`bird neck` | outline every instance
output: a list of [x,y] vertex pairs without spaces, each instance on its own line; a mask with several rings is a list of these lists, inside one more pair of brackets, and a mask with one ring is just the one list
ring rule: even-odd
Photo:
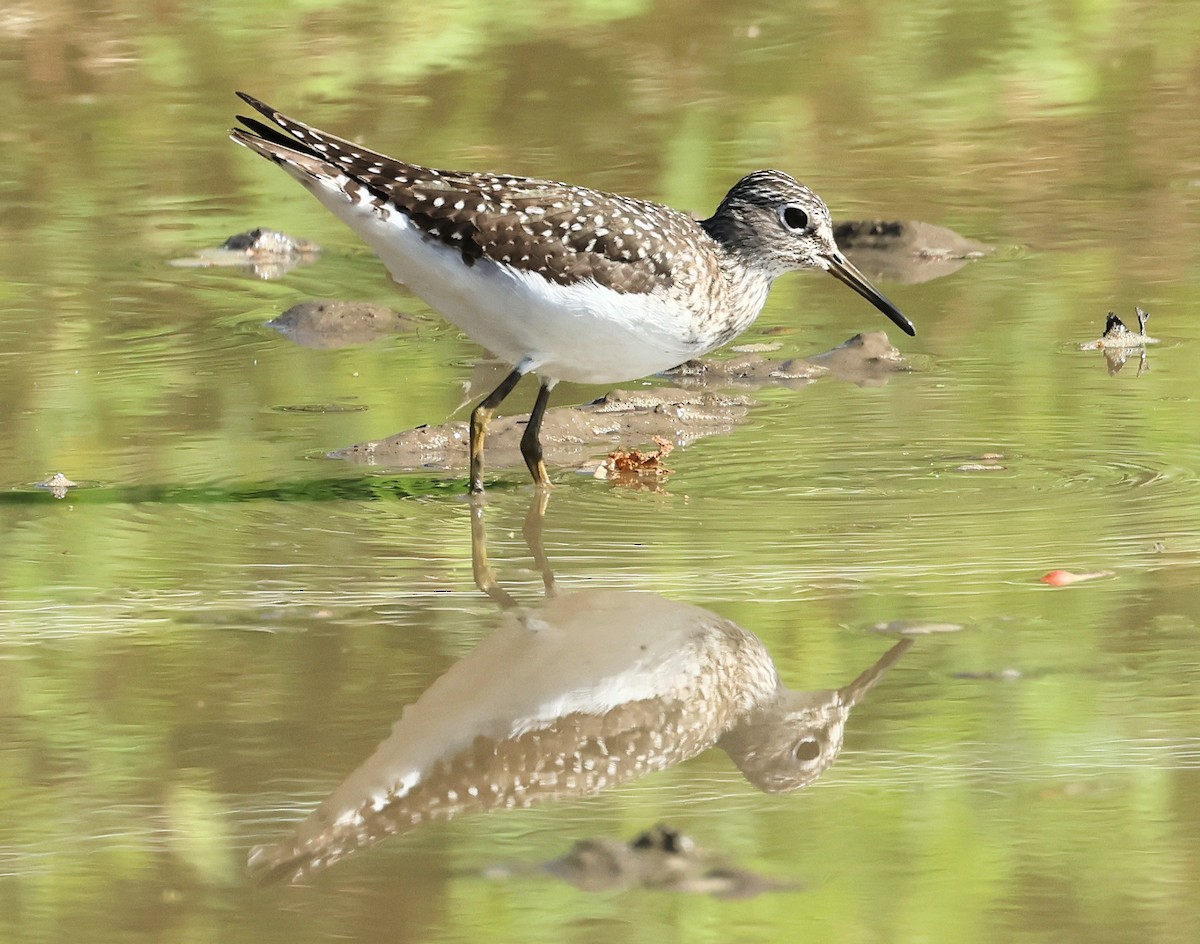
[[698,222],[701,227],[721,248],[727,254],[733,256],[743,256],[748,248],[745,236],[748,227],[741,214],[725,202],[720,205],[710,218]]
[[739,292],[746,292],[751,295],[761,294],[764,300],[767,292],[774,280],[781,272],[771,265],[771,254],[763,252],[761,240],[757,238],[753,227],[744,219],[738,209],[724,202],[710,218],[700,221],[699,225],[716,245],[722,271],[726,281]]
[[766,302],[774,279],[773,275],[746,263],[744,259],[735,253],[723,252],[718,257],[721,279],[722,309],[727,313],[722,336],[714,346],[719,346],[741,333],[758,317]]

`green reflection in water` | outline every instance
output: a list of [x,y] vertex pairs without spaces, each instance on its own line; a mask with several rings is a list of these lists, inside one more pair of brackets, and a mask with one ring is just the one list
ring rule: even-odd
[[[0,482],[10,489],[60,471],[107,487],[50,496],[0,492],[0,936],[6,939],[425,940],[753,940],[1192,941],[1200,937],[1196,615],[1200,610],[1200,426],[1194,406],[1200,200],[1194,4],[1081,4],[430,4],[286,4],[248,14],[245,3],[154,7],[123,1],[83,13],[64,3],[15,4],[1,12],[0,317]],[[863,627],[898,617],[965,622],[968,631],[923,649],[857,717],[858,734],[829,780],[799,797],[764,803],[710,757],[593,804],[450,826],[382,849],[316,888],[263,897],[242,884],[244,850],[296,819],[384,736],[397,711],[490,627],[486,604],[470,590],[466,522],[453,477],[307,478],[307,455],[450,416],[474,348],[445,331],[339,352],[301,351],[260,325],[302,297],[352,297],[416,308],[321,209],[225,141],[240,86],[344,133],[429,164],[520,171],[585,182],[706,212],[743,170],[776,164],[818,188],[841,217],[926,218],[1007,249],[941,282],[885,289],[920,323],[927,370],[873,391],[833,385],[764,393],[746,429],[675,453],[674,497],[629,496],[568,477],[551,505],[551,548],[563,580],[653,591],[712,608],[763,635],[791,685],[851,674],[879,644]],[[496,859],[550,859],[580,835],[626,836],[664,817],[741,863],[808,882],[804,894],[739,904],[644,895],[591,898],[549,882],[492,885],[477,870]],[[273,225],[329,246],[325,259],[276,283],[164,264],[254,225]],[[759,327],[793,329],[783,355],[824,349],[860,327],[860,312],[832,286],[781,283]],[[1114,307],[1124,316],[1145,305],[1163,341],[1142,378],[1074,353]],[[1055,592],[1035,578],[1053,566],[1115,568],[1116,578]],[[355,400],[365,413],[299,418],[278,406]],[[1005,453],[1006,473],[959,474],[955,468],[991,450]],[[521,500],[500,492],[496,516],[518,530]],[[1019,681],[958,677],[1013,667]]]
[[[373,475],[359,478],[341,477],[295,481],[234,484],[101,487],[85,486],[71,489],[60,499],[79,505],[134,504],[216,504],[258,501],[304,502],[371,501],[433,495],[460,494],[463,489],[461,483],[447,477],[395,476]],[[0,492],[0,506],[36,506],[59,497],[44,490]]]

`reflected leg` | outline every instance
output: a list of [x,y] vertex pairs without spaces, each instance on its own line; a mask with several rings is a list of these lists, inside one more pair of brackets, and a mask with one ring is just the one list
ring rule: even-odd
[[543,528],[544,518],[549,498],[549,492],[545,489],[539,488],[535,492],[526,515],[523,527],[523,536],[536,564],[542,575],[546,597],[554,597],[557,592],[553,572],[544,549],[543,538]]
[[482,495],[471,495],[471,525],[473,574],[476,586],[504,609],[515,607],[517,602],[498,584],[488,556],[484,515],[486,500]]

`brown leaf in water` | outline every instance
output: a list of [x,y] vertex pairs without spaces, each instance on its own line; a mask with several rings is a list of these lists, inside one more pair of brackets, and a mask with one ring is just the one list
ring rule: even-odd
[[662,462],[674,448],[674,444],[662,436],[654,435],[653,440],[657,448],[656,452],[644,452],[638,449],[619,449],[612,451],[596,470],[595,474],[597,478],[609,479],[619,484],[635,487],[656,487],[657,480],[673,472]]

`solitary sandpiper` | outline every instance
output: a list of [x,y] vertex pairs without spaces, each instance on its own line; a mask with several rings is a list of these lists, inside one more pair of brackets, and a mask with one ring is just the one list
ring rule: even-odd
[[525,373],[535,372],[542,382],[520,446],[535,484],[549,486],[538,430],[553,387],[561,380],[593,384],[627,381],[660,372],[715,349],[744,331],[760,313],[775,277],[802,268],[827,271],[862,295],[909,335],[916,333],[910,321],[848,261],[835,244],[828,207],[816,194],[783,172],[765,169],[746,175],[731,189],[710,219],[700,221],[664,205],[556,182],[509,175],[431,169],[391,158],[287,117],[249,94],[238,96],[278,127],[239,115],[245,127],[231,130],[232,139],[280,165],[372,246],[393,277],[438,310],[474,340],[514,368],[474,410],[470,421],[470,490],[483,492],[483,447],[490,417]]

